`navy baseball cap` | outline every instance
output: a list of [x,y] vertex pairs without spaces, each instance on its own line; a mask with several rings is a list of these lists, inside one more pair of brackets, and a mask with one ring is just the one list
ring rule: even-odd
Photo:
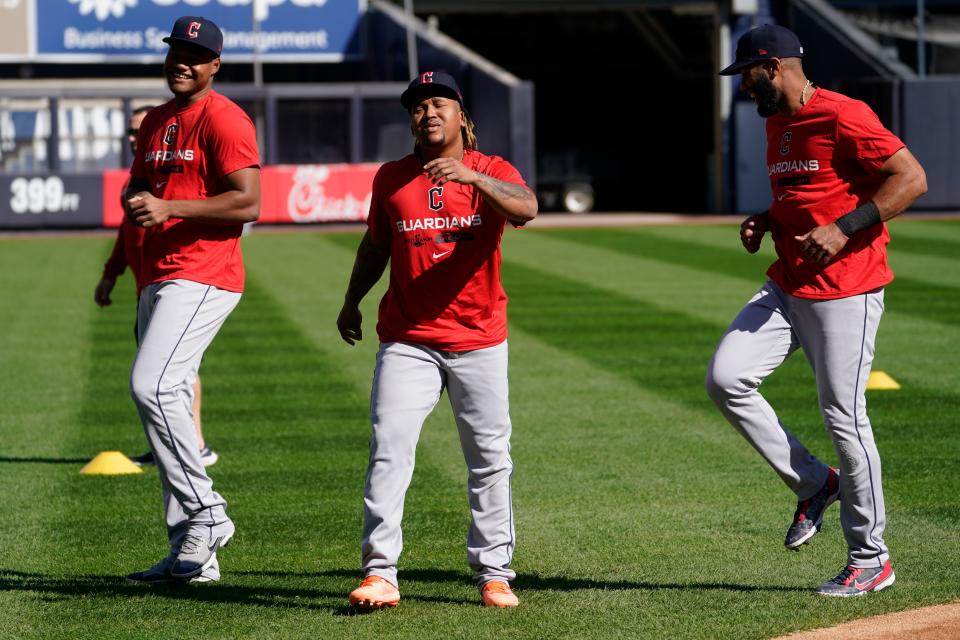
[[175,41],[184,42],[198,46],[213,53],[218,57],[222,54],[223,40],[222,32],[216,24],[208,19],[196,16],[184,16],[177,19],[171,32],[170,36],[163,38],[163,42],[170,44]]
[[742,35],[739,39],[737,45],[735,62],[719,72],[721,76],[736,75],[746,68],[773,58],[803,57],[803,48],[796,34],[784,27],[777,25],[764,25],[753,29]]
[[402,94],[400,100],[404,108],[409,111],[414,104],[425,97],[440,96],[456,100],[463,106],[462,94],[456,81],[450,74],[440,71],[424,71],[411,81],[408,87]]

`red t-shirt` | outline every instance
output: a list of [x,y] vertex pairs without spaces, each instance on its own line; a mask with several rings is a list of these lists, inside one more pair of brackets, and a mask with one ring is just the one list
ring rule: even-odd
[[881,124],[874,112],[864,103],[819,87],[808,102],[793,116],[774,115],[766,120],[768,144],[767,155],[768,173],[774,198],[768,216],[778,258],[766,273],[787,293],[801,298],[832,299],[856,295],[885,285],[894,278],[886,262],[886,247],[889,237],[885,224],[874,225],[855,234],[843,249],[825,266],[802,258],[796,236],[804,235],[815,227],[829,223],[871,199],[883,181],[879,169],[885,161],[905,145]]
[[[148,112],[141,124],[136,155],[130,178],[148,181],[153,196],[167,200],[197,200],[221,194],[227,190],[226,176],[238,170],[260,165],[254,126],[247,115],[233,102],[213,90],[195,104],[179,110],[172,100]],[[174,279],[185,279],[236,292],[243,292],[244,270],[239,242],[243,223],[211,223],[172,217],[160,225],[146,228],[139,287],[156,282]]]
[[[507,338],[506,310],[507,298],[500,281],[500,243],[506,219],[495,211],[473,187],[452,182],[436,187],[427,176],[417,155],[411,154],[400,160],[382,165],[374,179],[368,225],[373,244],[390,247],[390,286],[380,304],[377,331],[382,342],[412,342],[447,351],[466,351],[495,346]],[[467,150],[462,163],[468,168],[500,180],[526,186],[518,171],[505,159]]]
[[[142,249],[144,233],[144,228],[137,226],[124,215],[120,225],[112,252],[105,265],[102,277],[115,281],[123,272],[128,265],[136,283],[139,283],[140,265],[142,257]],[[129,177],[120,192],[121,206],[123,206],[124,195],[129,182]]]
[[139,283],[140,267],[144,229],[131,222],[128,218],[124,217],[119,228],[113,250],[104,268],[103,277],[116,280],[124,271],[128,265],[135,280]]

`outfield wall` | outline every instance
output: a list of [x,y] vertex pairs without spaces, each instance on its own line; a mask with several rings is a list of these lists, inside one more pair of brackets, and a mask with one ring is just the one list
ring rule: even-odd
[[[122,219],[120,195],[129,171],[117,169],[95,174],[50,175],[46,174],[29,174],[14,176],[0,176],[0,229],[73,228],[118,227]],[[279,165],[263,167],[261,174],[261,223],[276,224],[359,221],[365,220],[369,208],[373,176],[380,165],[376,163],[356,164],[300,165]]]

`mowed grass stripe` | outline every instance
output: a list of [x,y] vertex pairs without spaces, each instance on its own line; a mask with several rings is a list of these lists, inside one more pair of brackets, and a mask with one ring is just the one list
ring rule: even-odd
[[[897,280],[887,289],[892,290],[903,282],[914,283],[919,287],[934,285],[940,288],[936,293],[948,293],[960,287],[956,275],[960,266],[960,244],[937,240],[942,227],[932,227],[927,221],[901,222],[897,220],[889,226],[893,238],[888,248],[889,261]],[[745,252],[739,240],[739,225],[685,227],[674,225],[628,229],[629,233],[668,241],[668,246],[689,244],[713,250],[721,249],[733,252],[738,262],[744,265],[753,264],[757,274],[763,274],[776,257],[773,248],[773,243],[769,235],[765,239],[758,255],[751,256]],[[928,236],[908,236],[902,239],[893,230],[908,226],[914,233],[922,229]],[[935,246],[939,243],[952,246],[943,252],[922,252],[924,245],[929,241]],[[960,295],[960,291],[953,291],[951,295]]]
[[[738,278],[675,265],[671,249],[673,241],[670,237],[617,239],[614,230],[553,230],[529,235],[523,239],[539,249],[521,248],[510,257],[537,267],[537,256],[542,267],[584,283],[640,299],[659,306],[715,321],[725,327],[764,280],[765,264],[755,264],[751,275]],[[891,302],[889,294],[895,287],[887,287],[886,309],[878,336],[878,347],[874,369],[887,371],[895,377],[906,376],[912,385],[921,385],[949,397],[958,393],[952,362],[942,354],[942,343],[960,342],[960,329],[924,318],[925,298],[917,293],[906,293],[907,302]],[[626,247],[632,244],[638,252],[650,245],[662,245],[666,263],[657,263],[658,253],[632,255]],[[956,317],[956,308],[949,307],[957,296],[947,296],[937,303],[946,317]],[[676,227],[676,233],[696,238],[700,227]],[[603,250],[603,239],[614,238],[615,249]],[[903,278],[897,285],[906,290],[915,283]],[[643,231],[627,228],[624,235],[635,236]],[[658,227],[655,234],[663,237],[666,228]],[[572,261],[569,255],[579,255],[582,260]],[[708,261],[699,268],[706,269],[711,265]],[[597,231],[605,232],[603,238],[598,238]],[[888,350],[884,345],[891,343],[894,347]],[[587,238],[586,244],[579,243],[582,238]],[[698,252],[690,250],[695,259]],[[647,274],[659,274],[657,279]]]
[[[936,257],[952,260],[960,259],[960,238],[954,239],[945,239],[936,235],[942,227],[930,228],[927,235],[909,235],[899,232],[900,223],[894,222],[888,226],[892,237],[889,249],[919,256]],[[923,225],[920,221],[912,226]]]
[[76,481],[85,457],[70,449],[68,443],[77,429],[76,418],[84,392],[83,385],[89,350],[89,319],[97,311],[91,297],[109,246],[105,240],[81,242],[61,239],[12,239],[0,241],[0,288],[4,293],[4,304],[0,306],[0,386],[4,403],[0,415],[0,483],[4,488],[3,508],[0,512],[0,549],[5,550],[0,565],[0,628],[6,637],[26,637],[36,629],[35,612],[46,606],[39,594],[5,589],[4,584],[22,583],[33,570],[57,563],[49,552],[70,538],[61,515],[64,487]]
[[[948,243],[960,243],[960,220],[956,219],[936,220],[913,218],[910,213],[905,213],[887,224],[894,242],[901,238],[916,238],[922,241],[931,238]],[[920,252],[923,253],[921,244]]]
[[[578,241],[633,255],[653,257],[664,262],[697,267],[708,273],[721,273],[736,277],[755,272],[756,256],[752,256],[741,249],[714,247],[679,239],[666,243],[660,238],[653,238],[644,234],[643,230],[633,229],[628,235],[609,229],[601,229],[583,233]],[[914,313],[930,321],[953,327],[960,325],[960,319],[949,299],[960,295],[959,287],[914,280],[901,275],[899,285],[887,287],[885,296],[887,305],[898,310],[898,313]],[[767,264],[760,271],[765,273]]]
[[[953,362],[942,353],[942,343],[960,343],[960,330],[929,319],[926,314],[928,296],[932,305],[940,308],[944,317],[957,319],[956,292],[929,291],[925,282],[945,284],[957,283],[952,276],[957,271],[955,263],[940,258],[905,254],[898,251],[899,244],[895,236],[890,246],[890,259],[896,278],[886,290],[886,310],[879,330],[875,369],[887,371],[897,379],[914,387],[921,386],[936,390],[940,393],[956,394],[958,390]],[[759,283],[763,279],[766,268],[775,258],[771,242],[765,242],[760,254],[751,259],[740,246],[737,228],[732,225],[716,225],[687,227],[674,225],[625,230],[632,234],[636,233],[656,237],[658,243],[668,246],[675,242],[686,242],[704,245],[710,248],[715,245],[740,254],[755,267],[749,278]],[[890,226],[897,229],[904,228],[915,234],[922,233],[934,238],[946,228],[960,227],[960,223],[898,220]],[[912,289],[906,301],[890,295],[899,289]],[[711,277],[706,281],[713,283],[716,279]],[[910,275],[906,279],[898,274]]]
[[[597,242],[581,241],[595,230],[531,230],[518,233],[507,233],[504,237],[504,274],[508,273],[511,265],[518,264],[547,272],[551,276],[558,276],[618,295],[622,295],[673,313],[679,313],[704,323],[713,324],[722,331],[741,307],[759,289],[760,281],[718,274],[706,274],[698,268],[658,260],[639,253],[630,253],[612,250]],[[716,333],[715,340],[719,341],[722,333]]]

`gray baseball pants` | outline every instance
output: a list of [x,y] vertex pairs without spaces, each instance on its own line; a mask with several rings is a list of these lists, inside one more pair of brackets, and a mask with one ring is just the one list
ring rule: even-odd
[[403,546],[401,527],[405,495],[413,474],[416,448],[423,423],[446,389],[452,406],[468,471],[468,499],[472,517],[467,539],[467,559],[478,585],[497,579],[509,581],[516,577],[510,567],[515,541],[511,488],[512,461],[510,455],[511,425],[508,398],[508,350],[505,342],[494,347],[464,352],[444,352],[409,343],[383,343],[378,353],[371,397],[372,432],[369,463],[364,494],[364,520],[362,544],[362,567],[365,575],[377,575],[397,585],[397,562]]
[[794,297],[783,292],[775,283],[768,281],[735,318],[721,341],[707,370],[706,389],[725,417],[767,461],[800,501],[816,494],[825,483],[829,467],[814,456],[787,429],[757,388],[795,349],[802,348],[814,371],[822,417],[831,437],[839,461],[840,477],[841,523],[849,550],[848,564],[861,568],[881,567],[888,558],[888,550],[884,542],[885,511],[881,480],[881,463],[866,410],[865,389],[874,354],[875,337],[884,306],[883,289],[841,299],[813,300]]
[[225,511],[226,501],[216,492],[201,460],[192,412],[193,386],[203,354],[226,319],[239,302],[241,294],[187,280],[178,279],[151,284],[141,292],[138,309],[139,346],[132,368],[130,386],[150,447],[154,454],[162,485],[168,534],[172,551],[177,553],[183,538],[192,526],[210,526],[210,536],[220,535],[229,521]]

